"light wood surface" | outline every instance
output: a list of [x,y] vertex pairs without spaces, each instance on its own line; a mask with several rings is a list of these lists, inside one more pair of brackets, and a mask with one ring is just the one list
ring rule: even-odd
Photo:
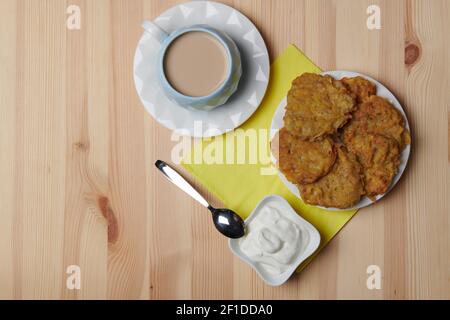
[[[289,43],[294,43],[324,70],[343,69],[363,72],[381,81],[396,94],[408,114],[413,136],[412,155],[406,173],[394,191],[379,203],[361,211],[303,272],[281,287],[273,288],[265,285],[247,265],[232,256],[225,240],[215,231],[205,210],[164,180],[152,167],[156,159],[169,159],[172,145],[169,131],[156,123],[141,106],[133,84],[132,66],[135,47],[142,32],[140,21],[153,18],[177,2],[153,0],[27,0],[0,0],[0,298],[7,299],[185,299],[263,298],[268,299],[371,299],[450,298],[450,222],[449,218],[450,178],[450,47],[449,40],[450,1],[421,1],[353,1],[299,0],[265,1],[252,0],[226,1],[252,19],[264,36],[273,60]],[[66,7],[71,4],[80,5],[82,21],[81,30],[66,29]],[[82,273],[81,290],[67,290],[66,285],[66,267],[79,264]],[[368,291],[366,267],[377,264],[382,270],[382,289]],[[368,30],[366,9],[372,3],[381,7],[382,30]]]

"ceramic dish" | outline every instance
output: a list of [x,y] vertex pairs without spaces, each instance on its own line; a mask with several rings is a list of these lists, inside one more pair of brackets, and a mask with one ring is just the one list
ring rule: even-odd
[[[405,128],[411,133],[407,117],[400,103],[391,92],[384,85],[370,77],[360,73],[348,71],[329,71],[321,73],[324,75],[330,75],[336,79],[340,79],[344,77],[353,77],[360,76],[374,83],[377,89],[377,95],[385,98],[403,115],[405,122]],[[411,145],[406,145],[400,156],[400,163],[397,174],[395,175],[391,184],[386,193],[376,196],[376,201],[374,202],[365,196],[354,206],[350,208],[342,209],[328,207],[328,208],[317,206],[326,210],[337,211],[344,211],[363,208],[372,204],[384,197],[394,187],[401,177],[407,165],[411,149]],[[278,130],[284,126],[283,120],[287,99],[284,97],[274,114],[271,125],[271,133],[270,140],[272,140]],[[287,180],[285,176],[278,170],[278,174],[281,180],[292,193],[298,197],[301,198],[300,192],[296,186]],[[274,164],[276,161],[272,154],[271,159]]]
[[239,49],[242,61],[242,75],[237,90],[225,104],[209,111],[199,110],[190,110],[173,102],[166,97],[159,83],[155,65],[161,44],[147,32],[143,32],[136,49],[134,60],[134,77],[136,89],[141,101],[147,112],[161,124],[179,134],[197,137],[208,137],[222,134],[232,130],[243,123],[255,112],[264,96],[267,88],[270,70],[270,63],[267,49],[260,33],[250,20],[237,10],[223,4],[209,1],[194,1],[177,5],[169,9],[153,21],[166,32],[170,33],[179,28],[196,24],[206,24],[212,27],[223,31],[233,39]]
[[287,218],[288,218],[294,222],[300,227],[302,232],[308,232],[309,241],[305,246],[302,252],[285,272],[279,275],[274,275],[267,272],[262,268],[258,262],[253,261],[244,254],[240,249],[239,243],[240,239],[229,239],[229,247],[234,254],[251,266],[262,279],[268,284],[272,286],[278,286],[286,282],[301,263],[314,253],[320,244],[320,234],[314,226],[297,214],[295,211],[285,199],[277,195],[270,195],[262,199],[262,200],[256,207],[245,221],[248,225],[255,217],[262,207],[271,202],[276,202],[283,208]]

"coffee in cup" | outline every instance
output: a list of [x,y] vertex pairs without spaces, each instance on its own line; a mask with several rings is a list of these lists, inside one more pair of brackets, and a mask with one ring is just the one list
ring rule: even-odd
[[143,27],[160,45],[158,59],[155,66],[161,87],[169,99],[184,107],[202,110],[211,110],[226,103],[229,97],[236,91],[242,72],[241,58],[238,48],[232,39],[224,32],[207,25],[198,25],[186,26],[175,30],[168,34],[155,23],[148,21],[143,21]]
[[229,71],[228,64],[227,53],[224,47],[216,37],[206,32],[200,31],[191,31],[181,35],[172,42],[166,51],[164,58],[164,72],[167,79],[171,86],[179,92],[187,96],[197,97],[206,96],[214,92],[222,85],[226,78]]

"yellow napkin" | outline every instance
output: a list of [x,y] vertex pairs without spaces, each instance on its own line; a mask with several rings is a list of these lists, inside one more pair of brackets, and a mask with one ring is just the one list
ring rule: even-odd
[[[342,212],[329,211],[306,205],[286,188],[274,171],[273,166],[271,171],[268,161],[269,145],[269,137],[262,134],[262,138],[258,138],[257,143],[246,143],[245,150],[238,150],[237,136],[247,132],[249,137],[253,133],[263,133],[270,128],[273,115],[279,104],[286,95],[291,85],[292,80],[304,72],[320,72],[321,70],[316,66],[301,52],[291,44],[272,64],[269,85],[265,96],[261,104],[253,116],[238,129],[231,133],[213,138],[204,139],[195,144],[191,153],[183,158],[182,165],[215,196],[222,201],[225,206],[233,210],[245,219],[249,215],[262,198],[271,194],[277,194],[285,198],[301,216],[314,225],[319,231],[321,235],[321,244],[319,250],[324,247],[353,216],[357,210]],[[245,164],[236,163],[238,158],[246,155]],[[266,156],[258,156],[255,163],[255,156],[261,149]],[[303,269],[311,259],[307,259],[297,270]],[[230,147],[232,140],[235,145]],[[231,159],[227,162],[227,155]],[[257,144],[259,149],[254,149]]]

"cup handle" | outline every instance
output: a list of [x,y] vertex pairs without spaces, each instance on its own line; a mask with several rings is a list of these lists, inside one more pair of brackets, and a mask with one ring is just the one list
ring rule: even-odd
[[168,33],[163,30],[163,29],[153,22],[146,20],[144,20],[141,26],[148,32],[156,39],[161,43],[162,43],[164,39],[168,36]]

